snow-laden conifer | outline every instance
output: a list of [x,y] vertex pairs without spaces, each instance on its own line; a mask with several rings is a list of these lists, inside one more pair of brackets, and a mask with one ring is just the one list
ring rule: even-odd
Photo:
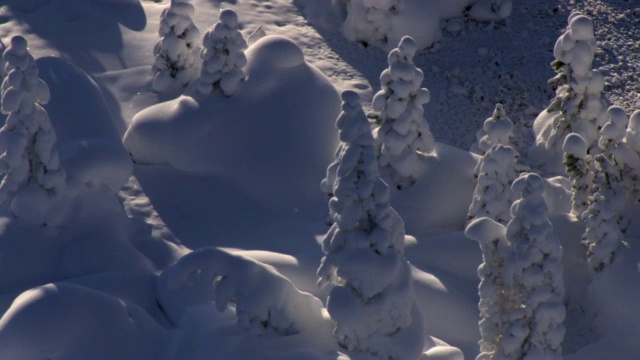
[[627,227],[628,221],[624,216],[626,200],[625,177],[630,178],[632,170],[640,168],[640,160],[637,154],[623,142],[627,127],[627,116],[624,110],[613,105],[608,112],[610,119],[602,129],[599,144],[602,154],[596,155],[595,160],[596,175],[594,180],[593,195],[592,203],[583,215],[586,225],[583,243],[587,249],[587,257],[590,268],[595,271],[600,271],[613,260],[616,250],[624,242],[623,234]]
[[64,192],[66,173],[60,166],[59,157],[56,148],[56,136],[47,113],[41,105],[46,103],[51,99],[48,87],[38,76],[38,68],[34,59],[28,51],[27,42],[22,36],[14,36],[4,54],[6,76],[1,85],[1,112],[7,116],[6,122],[0,130],[0,170],[4,175],[0,187],[0,204],[11,200],[11,210],[15,216],[27,221],[45,224],[56,224],[55,215],[49,216],[45,214],[50,203],[61,198]]
[[368,120],[360,107],[358,94],[352,91],[345,91],[341,94],[346,114],[337,120],[341,145],[332,198],[329,203],[333,216],[334,223],[323,240],[322,248],[325,255],[318,270],[319,285],[332,285],[327,305],[328,310],[335,323],[334,333],[340,345],[352,351],[367,353],[381,359],[417,359],[423,347],[424,339],[422,320],[414,299],[410,266],[403,256],[404,246],[404,223],[389,203],[389,188],[379,177],[376,160],[376,151]]
[[606,105],[602,95],[604,84],[603,76],[597,71],[591,70],[597,43],[594,37],[593,22],[589,17],[573,12],[569,18],[569,25],[566,31],[557,41],[554,48],[555,59],[551,65],[558,74],[548,82],[557,94],[546,110],[547,113],[556,113],[552,120],[552,128],[545,145],[547,149],[552,149],[558,157],[562,157],[562,147],[565,137],[572,132],[580,134],[586,142],[589,149],[596,147],[600,129],[607,120]]
[[511,218],[510,208],[516,197],[511,188],[512,183],[518,176],[516,169],[516,152],[511,146],[495,145],[486,152],[476,167],[475,172],[477,179],[477,184],[473,194],[473,198],[469,210],[468,219],[470,221],[477,218],[486,217],[490,218],[501,224],[506,225]]
[[566,313],[563,302],[564,290],[561,259],[563,250],[559,241],[554,234],[552,225],[548,218],[548,210],[543,196],[544,188],[544,180],[536,174],[522,174],[513,184],[513,191],[522,195],[511,208],[513,218],[507,226],[506,235],[511,247],[511,254],[505,267],[506,283],[513,291],[515,297],[519,303],[519,307],[509,314],[509,322],[502,343],[502,354],[495,359],[562,359],[562,346],[565,330],[563,323]]
[[225,9],[220,12],[219,21],[206,32],[203,39],[203,49],[201,53],[202,63],[201,73],[198,85],[198,90],[205,95],[211,93],[214,89],[219,88],[225,96],[229,96],[233,94],[244,77],[243,67],[246,65],[247,61],[244,51],[248,46],[239,30],[238,19],[236,13],[230,9]]
[[505,331],[509,324],[509,314],[514,311],[519,311],[520,305],[515,299],[512,290],[505,280],[505,267],[510,259],[510,246],[506,239],[506,227],[489,218],[484,217],[472,221],[465,230],[465,235],[469,238],[478,242],[482,253],[483,261],[478,270],[478,275],[481,281],[478,288],[480,300],[478,306],[481,318],[479,325],[481,335],[480,346],[480,353],[476,360],[488,360],[505,358],[502,349],[502,342],[505,336]]
[[513,123],[506,115],[503,105],[498,103],[495,107],[494,111],[491,117],[486,119],[481,129],[477,131],[476,136],[477,141],[469,151],[482,155],[488,151],[492,146],[500,144],[510,146],[514,137],[513,132]]
[[592,156],[587,154],[587,144],[580,134],[572,133],[566,137],[563,145],[564,157],[564,165],[572,185],[572,212],[579,220],[582,214],[586,211],[590,203],[590,198],[594,177]]
[[171,0],[170,5],[161,12],[158,34],[162,37],[156,44],[153,50],[155,60],[151,70],[154,75],[152,86],[155,91],[160,92],[176,87],[184,87],[188,85],[194,75],[197,57],[200,50],[198,44],[200,33],[191,18],[195,10],[188,0]]
[[345,35],[349,40],[363,43],[367,45],[372,45],[385,49],[389,44],[389,39],[392,35],[392,18],[397,10],[399,0],[351,0],[345,2],[347,15],[344,26],[344,31]]
[[400,189],[412,185],[416,180],[426,169],[426,157],[434,152],[435,143],[424,115],[423,105],[429,102],[430,96],[429,91],[421,86],[424,77],[423,72],[414,65],[413,58],[417,50],[416,42],[410,37],[404,36],[397,47],[388,54],[389,67],[382,72],[380,79],[382,88],[374,97],[372,106],[374,111],[379,113],[378,141],[381,145],[379,159],[379,164],[384,175],[388,176],[392,183]]

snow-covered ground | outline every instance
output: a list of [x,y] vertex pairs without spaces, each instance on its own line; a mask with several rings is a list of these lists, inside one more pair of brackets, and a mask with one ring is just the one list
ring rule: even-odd
[[[24,36],[51,96],[40,101],[56,133],[60,168],[65,170],[64,201],[42,208],[31,193],[0,205],[0,359],[330,359],[368,359],[357,337],[377,327],[369,323],[380,314],[361,315],[343,339],[333,337],[332,305],[327,308],[327,297],[352,280],[363,287],[380,279],[415,294],[415,306],[396,311],[398,341],[423,345],[422,359],[474,359],[481,351],[478,266],[488,258],[482,239],[515,236],[496,225],[465,233],[470,203],[476,198],[478,151],[469,152],[478,131],[499,102],[513,123],[511,142],[519,155],[517,171],[540,162],[527,157],[535,139],[533,123],[555,94],[546,82],[556,75],[551,67],[556,39],[566,31],[568,15],[575,9],[592,18],[597,42],[594,65],[605,78],[604,99],[630,113],[640,108],[640,3],[622,0],[549,1],[427,0],[376,1],[378,24],[364,24],[361,0],[191,0],[193,12],[184,5],[177,13],[190,17],[209,47],[235,30],[229,10],[221,18],[228,26],[209,29],[218,22],[222,9],[234,10],[247,46],[245,66],[217,86],[215,71],[244,65],[242,43],[229,34],[232,60],[200,70],[201,59],[183,62],[191,84],[155,88],[153,67],[161,16],[170,0],[0,0],[0,41],[8,48],[14,35]],[[343,89],[358,93],[365,113],[372,112],[374,95],[381,89],[380,73],[389,66],[387,54],[406,33],[414,37],[419,48],[412,61],[424,73],[424,116],[436,141],[430,154],[415,153],[424,168],[404,189],[389,188],[390,204],[404,221],[405,243],[389,247],[401,255],[383,266],[405,259],[412,265],[362,275],[349,261],[371,261],[370,255],[334,253],[325,237],[330,227],[327,191],[319,186],[329,165],[340,156],[350,136],[339,136],[335,121],[349,106],[340,103]],[[540,185],[549,211],[531,212],[550,219],[555,235],[547,242],[563,244],[565,331],[562,352],[567,359],[636,359],[639,355],[635,336],[640,330],[640,282],[637,269],[640,208],[630,202],[624,215],[629,224],[614,261],[604,272],[590,273],[581,240],[586,225],[571,214],[570,179],[545,173],[546,179],[535,187],[535,200],[524,200],[527,190],[520,185],[521,204],[540,201]],[[316,273],[323,258],[337,262],[332,287],[319,288]],[[373,334],[372,340],[383,354],[392,336]],[[375,189],[377,216],[394,212],[379,210],[383,190]],[[379,226],[397,239],[400,224]],[[177,36],[168,55],[180,54]],[[360,227],[348,235],[360,242]],[[411,273],[413,289],[402,282]],[[424,334],[418,343],[407,335]],[[507,204],[498,211],[508,217]],[[378,304],[373,309],[394,308]]]

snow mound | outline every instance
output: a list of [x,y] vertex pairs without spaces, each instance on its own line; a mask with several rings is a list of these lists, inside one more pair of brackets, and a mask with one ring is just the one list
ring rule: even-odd
[[102,93],[97,84],[85,73],[73,64],[55,57],[44,57],[36,61],[40,71],[40,76],[48,85],[51,92],[51,101],[45,106],[57,135],[57,144],[61,164],[67,173],[67,190],[72,196],[88,189],[101,189],[114,194],[126,183],[132,172],[131,160],[120,139]]
[[249,195],[271,205],[298,207],[310,198],[320,200],[321,191],[314,191],[323,177],[327,165],[332,161],[337,139],[334,123],[340,109],[340,98],[334,87],[320,71],[305,62],[299,47],[289,39],[281,36],[266,36],[252,45],[246,53],[248,61],[245,71],[247,79],[238,87],[233,97],[225,98],[215,94],[203,95],[196,92],[193,96],[185,95],[173,100],[155,105],[140,112],[134,117],[124,137],[124,143],[136,163],[147,164],[166,164],[185,171],[213,173],[234,182]]

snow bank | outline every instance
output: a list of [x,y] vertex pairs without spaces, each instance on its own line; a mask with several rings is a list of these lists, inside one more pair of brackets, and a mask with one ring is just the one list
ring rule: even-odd
[[115,194],[127,181],[132,172],[132,164],[129,155],[123,146],[101,91],[97,85],[86,73],[67,61],[53,57],[44,57],[36,61],[40,69],[40,76],[49,86],[51,93],[51,101],[45,106],[57,135],[61,165],[67,170],[67,191],[73,195],[92,189],[99,189]]
[[207,96],[197,93],[153,106],[138,113],[134,118],[124,137],[124,144],[138,164],[167,164],[187,171],[215,173],[235,183],[249,195],[271,205],[298,207],[310,198],[321,199],[318,184],[333,156],[336,145],[336,131],[333,123],[339,111],[339,97],[333,85],[317,69],[306,63],[300,47],[283,36],[267,36],[254,43],[247,51],[246,81],[240,84],[233,97],[225,98],[212,94]]

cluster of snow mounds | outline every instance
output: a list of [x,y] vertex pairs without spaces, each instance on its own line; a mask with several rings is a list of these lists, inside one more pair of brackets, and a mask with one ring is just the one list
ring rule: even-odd
[[217,310],[223,313],[231,303],[235,308],[238,324],[257,335],[269,331],[284,335],[289,335],[312,329],[322,321],[322,302],[310,294],[301,292],[285,277],[270,266],[240,255],[235,255],[216,248],[204,248],[184,256],[175,264],[164,270],[158,278],[156,287],[159,303],[174,324],[178,325],[190,307],[213,301]]
[[247,51],[246,79],[231,97],[203,95],[198,91],[147,108],[135,115],[124,137],[124,143],[135,162],[146,164],[166,164],[185,171],[213,174],[233,184],[248,197],[259,201],[267,206],[290,210],[321,202],[321,192],[314,191],[332,159],[337,143],[334,122],[339,112],[340,100],[337,90],[320,71],[307,63],[300,48],[290,39],[280,36],[266,36],[251,45]]
[[511,205],[516,199],[515,193],[511,190],[511,186],[514,180],[519,176],[515,169],[517,160],[515,151],[511,146],[495,145],[486,152],[478,164],[475,171],[477,178],[477,185],[474,191],[472,202],[469,209],[469,213],[468,217],[469,221],[477,218],[486,217],[490,218],[501,224],[506,225],[511,219],[510,209]]
[[34,59],[28,51],[26,40],[20,36],[14,36],[9,47],[4,51],[5,68],[7,75],[1,85],[1,112],[7,116],[5,124],[0,130],[0,170],[5,175],[0,186],[0,204],[11,200],[10,207],[13,215],[22,220],[38,224],[60,225],[64,211],[60,209],[65,192],[65,170],[61,168],[56,145],[56,135],[47,113],[41,105],[47,103],[50,99],[49,87],[38,77],[39,71]]
[[596,42],[594,35],[593,23],[591,19],[574,11],[569,18],[569,26],[566,31],[557,41],[554,48],[555,61],[551,65],[558,74],[548,82],[556,93],[548,108],[539,115],[534,122],[534,130],[536,134],[536,143],[539,148],[546,153],[545,159],[554,159],[541,166],[549,173],[559,173],[563,171],[561,163],[562,159],[562,146],[567,135],[573,132],[582,136],[587,143],[589,151],[597,146],[599,131],[607,120],[606,105],[602,95],[604,84],[603,76],[597,71],[592,70],[592,64],[596,48]]
[[410,266],[403,256],[404,246],[404,222],[389,204],[389,188],[379,177],[376,161],[376,152],[368,121],[359,104],[359,96],[354,91],[343,91],[342,96],[345,111],[351,112],[350,116],[341,116],[337,124],[342,144],[333,192],[334,196],[328,203],[333,212],[334,223],[323,239],[322,248],[325,255],[318,270],[319,284],[332,286],[326,307],[336,324],[334,333],[340,344],[351,351],[367,353],[382,359],[417,359],[423,350],[424,342],[422,318],[414,299]]
[[414,40],[408,36],[402,38],[397,48],[393,49],[388,56],[389,67],[383,71],[380,77],[382,89],[374,96],[372,106],[374,111],[379,112],[378,119],[380,126],[377,130],[377,140],[381,144],[379,162],[383,175],[388,177],[393,184],[399,188],[405,188],[412,185],[425,170],[426,166],[425,156],[434,154],[435,142],[424,115],[423,105],[429,102],[431,93],[425,88],[421,88],[424,77],[423,72],[414,65],[413,58],[417,50],[417,46]]
[[185,87],[191,80],[197,65],[196,60],[200,51],[198,44],[200,34],[198,29],[194,24],[191,18],[195,10],[188,0],[171,0],[170,5],[162,11],[158,33],[162,38],[156,44],[153,50],[155,59],[152,69],[154,76],[152,86],[155,91],[162,92],[175,87]]
[[353,41],[364,41],[369,44],[375,45],[384,49],[391,39],[392,33],[392,17],[398,12],[399,0],[352,0],[346,2],[347,6],[347,17],[345,23],[344,29],[346,37]]
[[[626,112],[621,108],[613,106],[608,111],[610,119],[602,129],[599,144],[602,154],[594,156],[596,173],[594,181],[592,202],[583,216],[586,226],[583,242],[587,249],[588,264],[593,271],[600,271],[612,261],[616,251],[623,241],[623,232],[627,229],[628,221],[624,216],[626,201],[626,194],[631,189],[625,189],[625,182],[632,178],[631,174],[640,168],[640,159],[637,153],[623,142],[626,132],[628,120]],[[631,183],[628,187],[635,185]]]
[[229,9],[223,9],[219,17],[220,21],[210,28],[205,34],[203,40],[203,49],[201,55],[203,61],[197,90],[204,94],[208,94],[218,87],[226,96],[232,95],[244,77],[243,67],[246,65],[247,61],[244,51],[248,46],[239,30],[238,18],[235,12]]
[[479,290],[481,299],[479,305],[481,316],[480,329],[482,334],[480,359],[562,359],[563,323],[566,312],[563,302],[564,293],[562,261],[562,246],[554,234],[543,195],[545,181],[535,173],[522,174],[513,184],[513,191],[522,195],[511,208],[513,218],[506,227],[488,218],[480,218],[470,223],[465,232],[468,237],[479,242],[483,255],[483,263],[477,271],[481,280]]
[[495,145],[502,145],[511,146],[514,137],[513,130],[513,122],[507,117],[503,104],[496,104],[494,111],[491,117],[486,119],[482,128],[477,131],[476,136],[477,142],[473,144],[470,150],[471,152],[482,155]]
[[469,11],[469,16],[478,20],[502,20],[508,18],[511,14],[513,7],[512,0],[478,0],[471,8]]
[[588,150],[586,141],[579,134],[571,133],[566,137],[563,145],[564,157],[564,165],[570,181],[572,185],[572,208],[571,212],[579,219],[589,206],[594,177],[592,156],[587,153]]

